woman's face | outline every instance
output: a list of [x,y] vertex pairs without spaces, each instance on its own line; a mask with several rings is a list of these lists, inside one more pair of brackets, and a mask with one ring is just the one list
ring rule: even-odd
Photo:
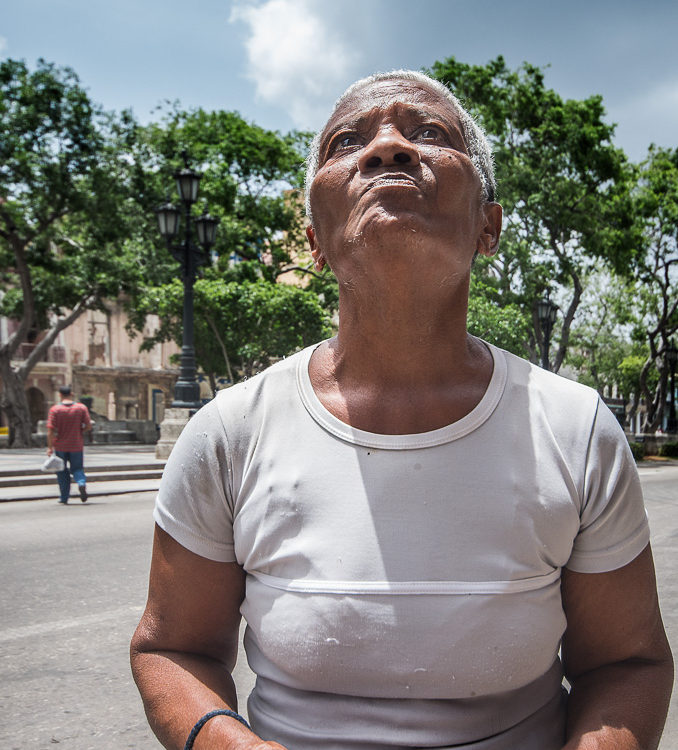
[[315,253],[328,263],[340,279],[343,271],[352,275],[360,267],[368,268],[377,261],[379,247],[386,249],[389,262],[396,262],[400,256],[410,263],[414,260],[470,265],[484,222],[481,182],[469,157],[458,117],[451,103],[425,84],[406,80],[389,80],[364,86],[342,104],[329,121],[321,137],[318,170],[309,190],[315,225],[308,235]]

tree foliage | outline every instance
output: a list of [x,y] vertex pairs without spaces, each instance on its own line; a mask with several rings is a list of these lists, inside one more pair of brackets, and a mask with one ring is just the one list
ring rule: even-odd
[[567,351],[570,331],[583,291],[583,277],[599,259],[617,270],[629,265],[637,244],[637,229],[630,210],[631,173],[623,152],[612,144],[613,126],[604,121],[605,113],[600,95],[581,100],[566,100],[545,85],[543,70],[527,63],[512,72],[501,56],[485,65],[468,65],[451,57],[432,66],[432,75],[450,87],[486,130],[494,150],[500,201],[504,207],[505,217],[500,254],[490,263],[477,265],[487,289],[496,290],[491,301],[501,308],[517,305],[530,323],[527,344],[531,359],[536,362],[543,343],[535,303],[549,288],[563,309],[555,335],[559,343],[551,368],[558,371]]
[[249,123],[235,112],[174,109],[165,113],[160,122],[149,125],[142,131],[143,157],[147,172],[153,173],[153,189],[158,203],[174,191],[172,174],[182,166],[181,155],[185,150],[192,167],[202,173],[198,205],[193,210],[199,214],[204,204],[221,221],[214,253],[218,258],[221,270],[226,271],[233,260],[247,260],[259,265],[260,273],[270,280],[296,266],[300,251],[305,247],[301,189],[302,183],[303,152],[308,137],[295,133],[284,136]]
[[485,282],[481,274],[476,273],[472,278],[469,300],[468,325],[469,332],[506,350],[523,357],[528,356],[527,342],[530,322],[521,307],[514,303],[498,304],[498,293],[496,289]]
[[[329,333],[330,317],[337,310],[337,285],[331,273],[315,274],[306,251],[302,190],[303,159],[310,138],[301,132],[284,135],[257,127],[234,112],[166,109],[156,122],[141,128],[129,113],[107,114],[92,102],[73,71],[40,61],[32,71],[22,61],[5,60],[0,67],[0,314],[16,320],[13,334],[0,344],[1,407],[9,419],[15,446],[30,444],[30,419],[23,386],[28,375],[60,332],[84,312],[124,293],[130,305],[130,326],[141,332],[148,314],[160,314],[161,326],[143,345],[180,338],[181,292],[176,265],[157,232],[152,209],[174,192],[173,172],[182,167],[182,150],[202,176],[196,215],[206,206],[221,222],[212,259],[195,286],[196,353],[199,365],[213,380],[225,374],[232,382]],[[536,362],[543,344],[535,303],[548,289],[561,306],[552,370],[566,363],[602,393],[617,388],[623,395],[646,403],[645,430],[652,431],[661,424],[668,385],[667,349],[678,325],[678,150],[651,148],[647,160],[636,168],[612,142],[614,126],[607,123],[601,97],[567,101],[545,85],[544,71],[527,63],[512,71],[500,56],[486,65],[469,65],[450,58],[434,63],[431,73],[451,88],[487,131],[495,153],[500,200],[506,213],[499,257],[476,259],[469,306],[469,331]],[[283,284],[290,273],[302,274],[304,288]],[[35,344],[27,359],[18,360],[17,351],[23,342]]]
[[[138,175],[128,157],[129,144],[135,140],[136,126],[129,113],[113,118],[92,103],[73,71],[40,61],[32,72],[22,61],[8,60],[0,63],[0,256],[2,271],[0,275],[0,313],[18,320],[17,328],[7,341],[0,343],[1,408],[7,413],[14,446],[30,445],[30,417],[23,386],[28,375],[60,333],[88,308],[102,307],[103,301],[138,285],[147,255],[134,239],[144,225],[137,192]],[[32,340],[36,346],[25,360],[12,363],[20,344]]]
[[[299,287],[265,280],[226,281],[212,272],[209,278],[198,279],[194,291],[196,361],[210,378],[214,390],[218,376],[226,375],[232,383],[256,372],[272,362],[329,335],[330,331],[328,316],[316,295]],[[158,330],[144,341],[141,348],[149,348],[159,341],[174,340],[181,343],[182,284],[178,280],[162,287],[150,288],[136,307],[132,324],[141,329],[147,314],[158,314],[162,322]]]
[[[194,211],[201,211],[204,204],[221,221],[213,251],[214,264],[195,285],[195,343],[197,364],[214,380],[223,374],[232,382],[329,333],[327,317],[320,306],[318,294],[279,282],[282,275],[297,271],[312,274],[306,248],[301,184],[307,135],[295,133],[284,136],[248,123],[235,112],[173,109],[165,114],[161,122],[149,125],[142,133],[142,156],[147,171],[152,173],[158,202],[164,189],[172,185],[172,174],[180,165],[179,154],[185,151],[192,166],[202,173],[199,202]],[[161,285],[150,285],[134,298],[131,305],[131,328],[142,331],[147,314],[159,314],[163,320],[158,330],[144,341],[145,347],[167,340],[181,341],[181,287],[176,281]]]
[[670,366],[667,355],[671,338],[678,329],[678,150],[657,148],[653,146],[641,167],[635,193],[634,214],[642,230],[643,242],[631,268],[634,330],[634,337],[645,345],[647,355],[639,376],[639,390],[646,407],[643,430],[652,433],[661,426],[669,387]]
[[652,433],[661,426],[668,394],[670,368],[666,357],[670,342],[678,327],[678,151],[651,146],[646,160],[636,170],[631,214],[637,228],[638,243],[631,263],[620,271],[593,277],[581,321],[573,331],[573,344],[568,363],[576,368],[581,379],[602,390],[614,387],[631,402],[630,415],[635,414],[642,400],[644,406],[641,430]]

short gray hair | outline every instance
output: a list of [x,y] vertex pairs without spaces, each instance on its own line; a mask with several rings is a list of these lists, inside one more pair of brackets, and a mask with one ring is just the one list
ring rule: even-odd
[[[357,89],[382,81],[399,80],[409,80],[428,86],[449,102],[459,118],[465,143],[469,153],[469,157],[478,175],[482,185],[483,195],[486,201],[495,201],[496,186],[492,151],[484,132],[471,115],[464,109],[455,95],[442,83],[421,72],[412,70],[395,70],[384,73],[377,73],[361,79],[349,86],[336,102],[327,123],[343,102],[355,93]],[[305,193],[305,202],[307,218],[312,222],[312,216],[310,202],[310,188],[319,166],[319,147],[325,125],[313,138],[306,162]]]

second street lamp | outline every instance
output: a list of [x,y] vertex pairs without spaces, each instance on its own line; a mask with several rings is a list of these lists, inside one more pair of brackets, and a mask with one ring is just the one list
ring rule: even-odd
[[558,306],[550,300],[548,290],[545,298],[540,299],[537,303],[537,315],[542,331],[542,338],[541,365],[543,369],[550,370],[549,357],[549,353],[552,329],[556,321]]
[[219,221],[220,220],[210,215],[206,210],[195,222],[199,243],[208,250],[214,243],[216,238],[216,231]]
[[675,381],[676,365],[678,361],[678,351],[672,339],[666,351],[667,362],[670,368],[670,387],[669,412],[667,422],[667,433],[673,434],[677,432],[678,426],[676,417],[675,390]]
[[[175,385],[172,407],[196,410],[201,407],[199,383],[196,378],[196,368],[194,338],[194,303],[193,290],[198,266],[205,264],[208,260],[210,247],[214,244],[218,220],[205,212],[197,220],[191,217],[191,207],[197,198],[201,175],[190,169],[185,150],[182,154],[186,168],[175,173],[175,177],[184,215],[184,239],[179,245],[172,244],[174,239],[178,234],[180,221],[180,209],[168,202],[156,209],[160,232],[166,242],[168,249],[180,264],[183,284],[183,318],[180,375]],[[201,248],[192,241],[192,227],[194,223]]]

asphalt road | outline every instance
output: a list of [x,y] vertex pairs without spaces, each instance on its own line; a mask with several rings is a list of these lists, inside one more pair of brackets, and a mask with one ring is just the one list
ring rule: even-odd
[[[0,557],[2,574],[0,589],[0,744],[4,750],[42,750],[59,745],[70,750],[152,749],[161,747],[148,728],[128,666],[128,643],[145,601],[152,526],[153,493],[98,498],[84,505],[74,502],[63,508],[51,500],[0,504]],[[675,652],[678,638],[678,466],[640,468],[652,529],[664,617]],[[661,750],[678,749],[678,698],[675,694]],[[235,675],[241,696],[247,695],[253,680],[242,655]]]

